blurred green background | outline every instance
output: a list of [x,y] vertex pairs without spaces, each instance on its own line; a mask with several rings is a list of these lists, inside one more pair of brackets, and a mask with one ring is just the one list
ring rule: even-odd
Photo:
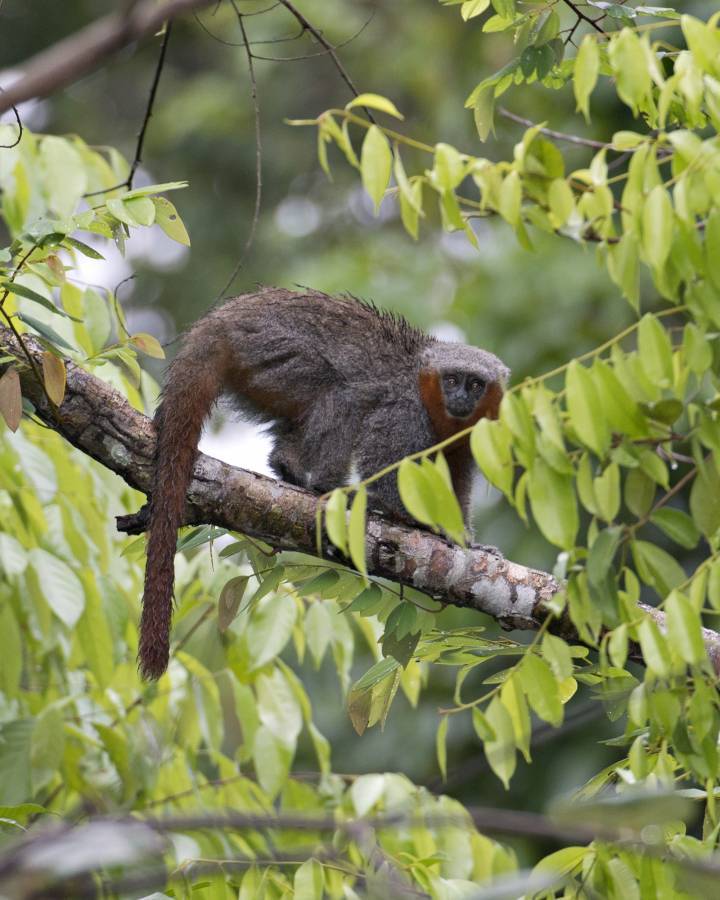
[[[514,381],[548,370],[600,343],[631,322],[632,312],[593,258],[594,249],[540,236],[533,254],[521,249],[506,226],[490,219],[475,222],[480,249],[473,249],[462,234],[443,234],[437,221],[425,221],[417,244],[402,229],[394,200],[386,200],[377,219],[354,171],[332,151],[333,182],[319,170],[314,130],[287,126],[285,119],[309,117],[347,102],[351,95],[326,54],[293,61],[255,60],[262,127],[262,207],[255,241],[228,294],[250,289],[257,282],[351,292],[402,312],[414,323],[492,349],[512,367]],[[175,24],[137,183],[188,179],[190,188],[173,196],[193,240],[189,253],[168,244],[157,229],[148,230],[145,242],[132,241],[128,259],[82,275],[112,287],[132,272],[135,277],[118,291],[134,330],[149,331],[167,342],[216,301],[241,255],[251,225],[255,196],[254,116],[247,63],[236,18],[228,2]],[[482,34],[482,17],[464,25],[456,8],[430,0],[368,2],[364,0],[298,0],[298,8],[335,44],[358,89],[388,95],[407,117],[400,129],[429,144],[441,140],[492,159],[509,158],[524,128],[498,117],[496,136],[481,146],[464,99],[476,83],[514,55],[504,36]],[[568,722],[561,730],[541,729],[533,770],[521,766],[508,797],[490,773],[466,717],[453,717],[449,734],[449,792],[464,802],[541,809],[613,760],[619,751],[596,742],[614,734],[599,706],[580,693],[571,703]],[[435,675],[416,712],[398,697],[383,734],[376,729],[359,738],[352,731],[332,672],[299,669],[312,694],[319,726],[333,743],[333,766],[339,772],[402,770],[418,782],[441,789],[433,745],[438,706],[451,705],[452,681]],[[35,131],[79,134],[90,144],[115,146],[132,159],[160,46],[158,37],[126,48],[108,64],[55,97],[21,109],[26,124]],[[116,3],[83,0],[67,3],[7,0],[0,7],[0,85],[32,54],[116,7]],[[513,112],[562,131],[603,138],[629,125],[627,114],[609,94],[598,93],[591,128],[576,115],[570,90],[510,89],[501,100]],[[499,546],[508,557],[528,565],[549,569],[556,559],[553,550],[486,489],[478,512],[477,539]],[[323,49],[299,29],[285,8],[276,5],[267,12],[245,18],[255,54],[280,58],[317,54]],[[592,153],[588,149],[562,145],[569,169],[586,166]],[[443,625],[480,624],[480,617],[455,611],[443,614]],[[274,5],[240,0],[239,7],[248,15]],[[406,152],[405,167],[415,171],[428,161]],[[238,445],[232,461],[251,463]]]

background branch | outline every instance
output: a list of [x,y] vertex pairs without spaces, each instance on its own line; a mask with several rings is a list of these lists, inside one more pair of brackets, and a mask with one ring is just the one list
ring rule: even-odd
[[120,10],[98,20],[36,55],[23,68],[23,76],[0,92],[0,114],[27,100],[47,96],[58,91],[99,66],[112,54],[127,44],[159,29],[164,23],[184,14],[212,4],[216,0],[169,0],[161,4],[153,0],[144,0],[128,10]]

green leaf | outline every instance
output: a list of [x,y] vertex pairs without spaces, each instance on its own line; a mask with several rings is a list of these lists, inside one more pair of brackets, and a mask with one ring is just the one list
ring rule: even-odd
[[67,375],[65,371],[65,364],[60,357],[56,356],[48,350],[43,350],[42,363],[43,383],[45,386],[45,391],[52,402],[57,406],[61,405],[65,396],[65,387]]
[[367,508],[367,492],[365,487],[361,486],[356,493],[351,508],[348,530],[348,544],[350,557],[356,568],[363,576],[367,577],[365,549],[366,512]]
[[187,181],[177,181],[164,183],[153,184],[138,188],[135,188],[127,192],[122,199],[132,199],[170,191],[183,189],[189,186]]
[[596,84],[600,65],[598,48],[595,38],[587,33],[582,42],[574,62],[573,77],[573,88],[578,111],[582,112],[588,122],[589,120],[589,98]]
[[527,701],[522,687],[520,677],[514,672],[502,684],[500,695],[501,701],[508,712],[512,721],[516,745],[523,755],[526,761],[530,763],[531,757],[530,753],[531,723]]
[[258,670],[280,654],[290,639],[297,616],[296,602],[290,596],[276,595],[262,599],[253,611],[243,637],[248,650],[251,671]]
[[81,572],[82,596],[85,605],[82,613],[75,627],[78,640],[81,646],[86,660],[99,686],[103,689],[109,685],[112,679],[115,661],[112,636],[106,612],[96,578],[89,568]]
[[12,432],[17,431],[22,417],[22,395],[19,375],[15,368],[8,368],[0,378],[0,414]]
[[700,664],[707,658],[701,628],[700,616],[687,597],[674,590],[667,599],[665,607],[667,620],[668,637],[672,645],[684,662],[690,665]]
[[573,672],[573,666],[570,648],[566,642],[561,638],[547,632],[543,637],[541,645],[541,651],[544,658],[551,667],[555,676],[559,681],[570,677]]
[[570,423],[581,442],[602,457],[608,449],[610,441],[610,434],[607,421],[604,415],[596,387],[590,372],[574,359],[568,367],[566,378],[566,386],[567,406],[570,417]]
[[129,339],[129,343],[150,357],[158,359],[165,359],[165,354],[161,344],[153,335],[145,333],[139,333],[132,335]]
[[643,247],[646,259],[654,267],[660,269],[665,263],[671,250],[674,227],[674,210],[669,196],[663,185],[656,185],[651,191],[643,208],[642,223],[643,227],[642,236]]
[[183,245],[190,246],[190,239],[187,231],[174,205],[164,197],[156,197],[152,199],[155,209],[155,223],[173,240]]
[[436,733],[436,753],[438,765],[444,782],[447,777],[447,734],[449,722],[449,715],[442,715]]
[[533,515],[542,533],[548,541],[565,550],[573,547],[579,524],[576,498],[572,478],[556,471],[538,457],[528,475],[528,493]]
[[[712,347],[706,336],[705,332],[690,321],[685,327],[683,338],[683,347],[685,363],[694,374],[703,375],[712,364]],[[716,216],[719,228],[717,258],[720,263],[720,214]],[[720,282],[717,287],[720,288]]]
[[691,52],[701,67],[707,72],[717,77],[718,59],[720,52],[720,36],[717,31],[717,22],[714,28],[691,15],[681,15],[681,25],[684,37]]
[[32,795],[30,753],[32,736],[36,721],[31,718],[23,718],[3,723],[0,727],[0,783],[3,787],[3,805],[10,806],[23,803]]
[[495,730],[489,722],[485,715],[477,705],[472,708],[472,721],[473,727],[478,737],[483,741],[493,740],[497,737]]
[[237,615],[249,580],[249,576],[238,576],[228,580],[222,588],[218,601],[218,627],[221,633],[225,632]]
[[656,589],[662,598],[686,579],[685,572],[676,560],[668,553],[654,544],[644,541],[635,540],[631,543],[633,556],[638,573],[642,580]]
[[540,718],[556,727],[560,725],[563,719],[563,709],[558,684],[547,662],[532,652],[527,652],[519,668],[521,682],[531,707]]
[[353,599],[351,603],[342,609],[342,612],[354,612],[366,616],[374,615],[381,609],[385,602],[382,590],[377,584],[373,583],[365,588]]
[[445,531],[447,535],[459,544],[464,544],[465,538],[465,524],[463,514],[452,486],[451,476],[445,459],[441,452],[436,455],[435,463],[426,458],[421,461],[421,470],[433,497],[436,524]]
[[308,644],[316,668],[319,668],[333,635],[333,624],[329,608],[326,603],[319,601],[311,605],[305,617],[304,626]]
[[106,208],[111,215],[119,221],[130,227],[140,227],[140,222],[136,220],[122,198],[111,198],[106,201]]
[[655,622],[649,618],[644,618],[638,629],[638,636],[644,660],[649,670],[659,677],[664,678],[668,677],[671,671],[670,654],[666,641]]
[[387,657],[374,664],[352,687],[348,699],[348,711],[354,728],[360,736],[367,727],[380,721],[384,721],[397,689],[400,676],[400,663],[392,657]]
[[594,479],[593,490],[597,506],[598,515],[607,522],[612,522],[618,514],[621,500],[620,491],[620,470],[618,464],[614,462],[608,465],[600,476]]
[[364,774],[353,780],[349,793],[356,816],[366,816],[383,797],[386,787],[386,777],[381,774]]
[[400,120],[404,118],[395,105],[387,98],[377,94],[371,93],[362,93],[346,104],[345,109],[351,109],[357,107],[366,107],[378,110],[386,113]]
[[397,477],[398,490],[403,504],[410,514],[421,523],[428,525],[434,525],[437,521],[438,503],[424,470],[417,464],[405,458],[399,467]]
[[322,571],[298,586],[297,595],[303,597],[312,595],[323,596],[331,596],[335,593],[335,589],[340,577],[338,572],[333,569]]
[[403,226],[412,237],[417,240],[419,232],[419,217],[424,215],[422,208],[422,200],[423,180],[417,177],[411,184],[410,196],[414,199],[410,200],[404,191],[400,189],[400,204],[401,218]]
[[512,451],[512,436],[504,423],[483,418],[476,425],[471,433],[470,440],[471,451],[476,462],[489,482],[508,496],[512,488],[514,469]]
[[62,317],[78,322],[83,321],[71,315],[48,298],[26,286],[16,281],[12,283],[6,282],[0,282],[0,290],[7,290],[16,296],[20,296],[35,302],[42,306],[46,309]]
[[550,208],[550,218],[552,225],[556,228],[560,228],[565,225],[575,209],[575,201],[573,192],[567,181],[563,178],[557,178],[552,181],[548,190],[548,201]]
[[624,495],[625,503],[630,511],[639,519],[644,517],[650,510],[657,490],[655,482],[640,468],[630,470],[626,477]]
[[700,531],[708,538],[713,537],[720,528],[720,477],[714,463],[710,461],[700,468],[694,480],[690,493],[690,512],[694,522]]
[[293,881],[293,900],[323,900],[324,894],[324,886],[323,867],[319,862],[313,859],[307,859],[296,870]]
[[491,84],[487,84],[477,91],[474,97],[473,112],[475,123],[480,140],[484,142],[492,131],[494,135],[495,86]]
[[17,314],[18,318],[36,331],[44,338],[56,347],[60,347],[71,352],[77,352],[77,348],[74,347],[58,334],[52,327],[30,315],[25,312]]
[[651,79],[642,45],[639,37],[628,28],[623,28],[619,34],[613,34],[608,44],[608,56],[615,77],[618,96],[636,113],[639,105],[643,104],[650,93],[652,84]]
[[461,8],[461,15],[464,21],[467,21],[472,18],[480,15],[488,9],[490,5],[490,0],[463,0]]
[[386,189],[389,183],[392,166],[392,156],[387,138],[377,126],[372,125],[368,130],[362,145],[361,154],[361,175],[363,184],[374,203],[376,212],[378,211]]
[[604,360],[596,359],[590,371],[599,396],[602,409],[612,430],[634,438],[640,438],[648,436],[649,431],[647,423],[639,407],[614,370]]
[[511,19],[515,16],[516,12],[515,0],[491,0],[493,7],[500,18]]
[[79,152],[69,139],[53,136],[46,136],[41,139],[39,159],[49,208],[61,219],[69,217],[74,211],[83,194],[87,189],[87,171]]
[[628,652],[628,627],[625,623],[611,631],[608,643],[608,653],[611,661],[614,666],[620,669],[624,668]]
[[40,548],[33,548],[29,553],[30,563],[36,574],[38,583],[48,605],[67,628],[74,628],[82,614],[85,604],[85,594],[81,583],[77,576],[67,564],[57,557]]
[[[23,638],[18,623],[11,605],[6,602],[0,607],[0,632],[1,638],[0,651],[0,688],[8,698],[15,698],[18,694],[23,665]],[[0,546],[0,567],[5,568],[2,558],[3,552]],[[0,534],[0,538],[13,538],[9,535]]]
[[542,859],[533,869],[533,874],[548,873],[553,873],[559,876],[568,874],[580,866],[590,851],[587,846],[568,846],[552,853]]
[[422,207],[414,190],[412,185],[408,179],[403,164],[399,149],[396,144],[395,148],[393,169],[396,181],[401,195],[418,214],[422,214]]
[[491,701],[485,713],[487,720],[495,735],[493,739],[486,739],[484,743],[484,749],[490,767],[508,790],[509,782],[516,768],[516,753],[515,736],[512,719],[499,697],[495,696]]
[[124,199],[124,205],[126,210],[135,221],[142,226],[150,226],[154,223],[156,214],[156,209],[152,200],[146,197],[140,197],[130,198],[126,196]]
[[512,226],[516,227],[520,224],[521,216],[522,185],[519,173],[516,171],[512,171],[505,178],[502,183],[499,196],[498,211],[503,218]]
[[664,507],[652,513],[650,520],[676,543],[688,549],[693,549],[700,540],[700,532],[691,518],[681,510]]
[[558,36],[560,24],[560,17],[555,9],[551,9],[548,15],[539,30],[535,39],[536,44],[541,45],[550,42]]
[[264,726],[260,726],[256,732],[253,744],[253,761],[255,770],[260,786],[271,799],[277,795],[286,783],[294,754],[292,748],[288,747],[287,743],[279,738]]
[[605,584],[608,573],[611,569],[614,556],[623,532],[619,527],[605,529],[600,532],[591,545],[588,556],[587,565],[587,573],[590,584],[599,588]]
[[347,495],[344,490],[337,488],[332,493],[326,504],[325,511],[326,527],[328,535],[333,544],[347,557],[348,553]]

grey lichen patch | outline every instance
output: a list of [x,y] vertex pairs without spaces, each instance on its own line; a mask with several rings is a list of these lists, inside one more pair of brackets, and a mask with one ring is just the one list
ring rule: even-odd
[[426,563],[418,561],[412,574],[412,582],[414,586],[420,589],[427,588],[430,568]]
[[516,588],[516,598],[514,606],[514,612],[530,619],[532,618],[536,600],[536,593],[534,589],[527,585],[518,585]]
[[109,456],[116,464],[125,468],[129,466],[133,460],[133,456],[125,445],[119,441],[106,434],[103,439],[104,444]]
[[467,553],[463,550],[458,548],[451,551],[452,555],[450,565],[444,580],[444,585],[446,589],[453,587],[462,577],[467,569],[468,561]]
[[509,616],[513,611],[510,605],[512,590],[510,585],[506,580],[483,577],[473,583],[471,590],[475,603],[473,604],[476,608],[493,616],[498,617]]

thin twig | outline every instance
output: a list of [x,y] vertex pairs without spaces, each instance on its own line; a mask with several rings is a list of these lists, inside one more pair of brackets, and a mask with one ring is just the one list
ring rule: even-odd
[[127,178],[123,181],[111,187],[84,194],[88,197],[110,192],[123,187],[131,191],[137,169],[141,162],[144,142],[149,122],[152,115],[158,87],[164,64],[172,26],[172,22],[168,21],[166,25],[153,79],[148,97],[144,116],[138,136],[134,157]]
[[[13,104],[11,108],[14,114],[18,128],[18,133],[14,142],[8,145],[0,145],[0,149],[12,149],[20,143],[23,133],[23,126],[17,107]],[[0,86],[0,93],[4,93],[4,89]]]
[[[596,149],[612,149],[612,144],[565,133],[542,127],[538,129],[541,134],[554,139],[567,142]],[[498,112],[505,118],[528,127],[535,127],[537,123],[516,114],[504,107],[499,107]]]
[[[325,49],[331,58],[336,69],[350,90],[354,97],[358,97],[359,93],[350,76],[337,55],[335,48],[324,36],[295,6],[290,0],[280,0],[281,5],[285,7],[296,19]],[[369,110],[365,109],[366,113],[371,122],[375,123],[375,120]]]
[[256,155],[255,178],[255,201],[253,215],[248,235],[240,257],[237,262],[228,280],[217,296],[215,302],[219,301],[231,287],[244,264],[248,253],[253,244],[259,220],[262,198],[262,146],[260,110],[257,89],[257,83],[252,53],[249,46],[247,33],[243,19],[243,15],[237,7],[235,0],[230,1],[236,13],[243,40],[247,58],[251,89],[251,95],[254,112],[255,140]]
[[[597,31],[605,36],[606,32],[596,23],[600,20],[594,20],[580,10],[578,5],[570,0],[562,0],[575,14],[580,19],[581,19],[590,25]],[[599,17],[604,19],[604,16]]]

